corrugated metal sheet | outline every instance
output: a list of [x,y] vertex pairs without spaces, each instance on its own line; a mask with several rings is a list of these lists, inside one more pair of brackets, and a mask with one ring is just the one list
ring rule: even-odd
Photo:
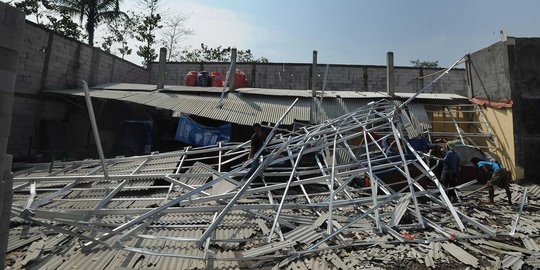
[[255,257],[274,252],[274,251],[283,250],[293,246],[294,242],[292,241],[287,240],[282,242],[273,243],[256,248],[250,249],[243,252],[243,256],[246,257]]
[[[196,93],[199,92],[220,93],[222,92],[223,88],[224,87],[196,87],[192,86],[172,85],[165,85],[163,90],[159,91],[162,92],[174,92],[179,93],[192,92]],[[228,86],[224,91],[228,92]]]
[[429,117],[423,104],[413,103],[409,103],[407,106],[410,116],[412,123],[416,128],[418,130],[422,130],[431,129],[431,123],[429,119]]
[[[422,100],[422,99],[429,100],[467,100],[469,99],[465,97],[460,95],[455,94],[437,93],[422,93],[417,96],[417,99]],[[415,93],[395,93],[395,96],[402,98],[408,98],[412,97]]]
[[[324,98],[330,97],[335,98],[351,99],[349,98],[357,99],[380,99],[387,98],[391,97],[384,92],[368,92],[346,91],[325,91],[324,94]],[[322,93],[322,91],[319,95],[319,97]]]
[[[183,114],[189,114],[245,125],[250,125],[257,122],[267,122],[276,123],[282,114],[293,101],[295,96],[301,99],[284,120],[282,124],[292,124],[294,120],[303,121],[320,122],[337,117],[366,105],[369,101],[388,97],[384,92],[327,91],[322,106],[319,99],[310,98],[310,90],[291,90],[244,88],[235,93],[226,94],[221,108],[217,107],[221,97],[216,91],[199,91],[195,95],[195,90],[202,87],[194,87],[182,93],[181,89],[188,89],[182,86],[171,86],[170,89],[178,89],[178,94],[163,92],[147,92],[107,90],[91,90],[91,97],[121,100],[173,111],[173,115],[177,117]],[[420,94],[418,99],[434,99],[443,100],[466,99],[462,96],[450,94],[428,94]],[[81,90],[50,90],[46,92],[79,96],[85,95]],[[412,96],[412,93],[398,93],[396,96],[406,98]],[[122,85],[118,86],[107,87],[113,89],[119,88],[128,89]],[[143,85],[139,88],[149,88]]]
[[112,82],[114,83],[108,83],[96,85],[97,86],[92,87],[92,89],[113,90],[117,90],[136,91],[152,91],[156,90],[157,86],[158,85],[152,84],[144,84],[122,83],[116,83]]
[[313,109],[311,112],[311,118],[313,122],[321,123],[327,120],[335,118],[359,109],[371,101],[369,100],[354,99],[331,98],[326,98],[328,99],[323,99],[322,106],[319,99],[315,99],[312,105]]
[[311,243],[318,239],[322,238],[322,234],[318,232],[315,230],[315,226],[301,226],[288,233],[284,234],[284,238],[288,241],[298,242],[302,243],[307,244]]
[[311,97],[312,93],[311,94],[311,90],[307,90],[285,89],[274,89],[254,88],[241,88],[236,90],[237,92],[245,94],[255,95],[278,96],[304,97]]

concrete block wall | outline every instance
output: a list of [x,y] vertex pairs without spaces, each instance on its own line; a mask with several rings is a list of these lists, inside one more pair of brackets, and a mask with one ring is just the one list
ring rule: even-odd
[[[252,87],[280,89],[311,89],[311,64],[305,63],[238,63],[236,67],[245,72]],[[332,91],[386,91],[386,66],[350,65],[330,65],[327,82],[327,90]],[[443,69],[424,69],[409,67],[395,67],[395,74],[396,92],[416,92],[436,77],[429,77],[422,80],[420,77],[442,70]],[[220,71],[225,74],[229,65],[228,63],[187,63],[175,62],[166,64],[166,79],[165,84],[178,85],[184,85],[184,76],[191,70],[199,71],[204,70],[211,72]],[[465,70],[457,69],[452,71],[434,85],[432,93],[453,93],[467,96],[466,75]],[[320,63],[317,67],[316,75],[317,77],[316,88],[321,90],[323,85],[326,65]],[[157,73],[157,63],[153,63],[150,75],[150,83],[156,83]]]
[[[8,153],[12,154],[15,160],[27,160],[32,144],[39,139],[34,137],[42,120],[68,120],[68,103],[54,96],[43,94],[42,90],[53,89],[67,89],[80,87],[79,80],[84,79],[91,85],[110,82],[149,83],[149,73],[146,69],[76,40],[64,37],[26,20],[24,28],[23,39],[22,48],[17,60],[17,75],[15,85],[15,93]],[[0,28],[0,36],[4,39],[4,33]]]

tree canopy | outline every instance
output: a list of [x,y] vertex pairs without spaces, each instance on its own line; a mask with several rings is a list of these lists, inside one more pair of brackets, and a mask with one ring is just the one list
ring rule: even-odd
[[414,60],[409,61],[415,66],[413,67],[431,68],[438,68],[439,66],[439,61],[422,61],[418,59]]
[[119,10],[119,4],[120,0],[55,0],[55,5],[59,11],[67,12],[67,14],[79,16],[82,25],[82,20],[86,18],[85,29],[88,35],[88,44],[92,46],[94,45],[94,33],[98,25],[104,22],[110,22],[125,14]]
[[[232,48],[219,46],[214,48],[208,46],[201,42],[201,48],[194,49],[190,50],[184,50],[182,53],[181,60],[191,62],[226,62],[230,61],[231,54]],[[237,62],[263,63],[267,63],[269,59],[262,57],[255,59],[250,49],[245,50],[237,50]]]

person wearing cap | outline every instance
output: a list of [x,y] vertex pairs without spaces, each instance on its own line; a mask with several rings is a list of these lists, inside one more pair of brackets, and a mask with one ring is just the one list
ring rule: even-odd
[[453,188],[457,185],[457,178],[460,166],[460,156],[456,153],[454,149],[447,145],[446,148],[446,152],[444,158],[442,159],[443,163],[443,168],[441,178],[442,183],[444,184],[447,189],[452,189],[447,192],[447,194],[452,203],[458,202],[457,194]]
[[508,170],[502,167],[499,163],[495,162],[487,161],[483,161],[476,157],[471,159],[471,161],[475,166],[491,176],[490,180],[485,184],[488,188],[489,192],[489,200],[485,203],[490,204],[494,204],[494,185],[498,186],[505,189],[507,196],[508,204],[512,207],[512,202],[510,186],[509,179],[510,179]]

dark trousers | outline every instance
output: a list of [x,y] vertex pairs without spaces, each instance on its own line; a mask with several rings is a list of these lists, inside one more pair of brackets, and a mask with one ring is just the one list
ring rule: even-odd
[[[443,171],[441,178],[441,180],[445,188],[454,188],[457,184],[457,173],[452,173],[447,171]],[[457,195],[455,189],[454,189],[447,191],[447,195],[452,202],[457,201]]]
[[491,178],[488,182],[487,184],[489,192],[489,198],[490,202],[494,202],[494,186],[492,185],[496,185],[501,188],[505,189],[507,197],[508,203],[510,205],[512,205],[511,193],[509,180],[510,179],[509,174],[509,173],[506,169],[502,168],[494,172]]

